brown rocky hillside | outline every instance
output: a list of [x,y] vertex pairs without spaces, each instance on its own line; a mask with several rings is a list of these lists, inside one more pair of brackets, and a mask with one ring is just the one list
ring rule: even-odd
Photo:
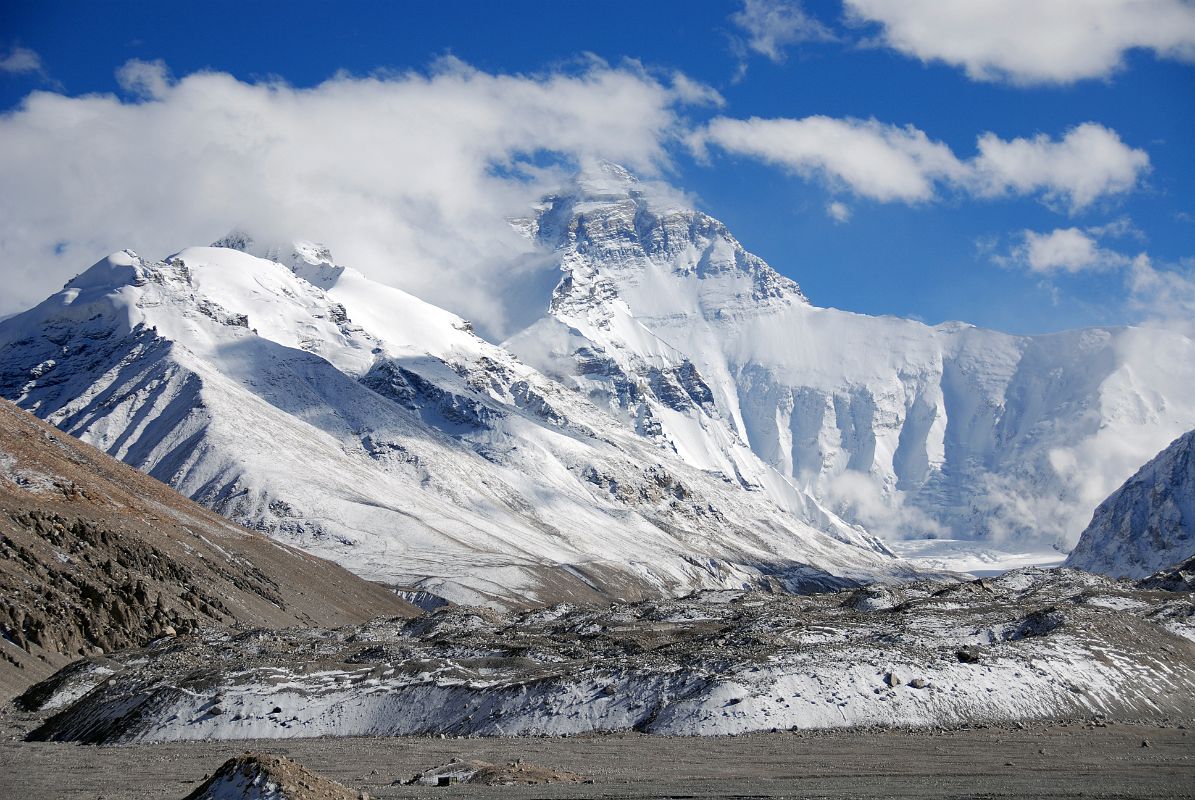
[[338,626],[382,615],[415,616],[419,611],[383,587],[360,579],[341,568],[233,524],[185,498],[168,487],[43,422],[9,402],[0,399],[0,701],[12,696],[75,658],[142,644],[161,636],[184,635],[201,626],[242,624],[259,627]]

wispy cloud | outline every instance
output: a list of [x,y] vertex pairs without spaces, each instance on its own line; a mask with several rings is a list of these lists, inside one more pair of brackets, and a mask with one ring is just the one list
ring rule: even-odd
[[713,145],[733,154],[744,155],[777,165],[806,177],[824,181],[832,187],[875,200],[913,202],[932,199],[937,181],[962,179],[965,169],[946,145],[931,141],[925,133],[915,128],[887,125],[874,120],[841,119],[823,116],[812,116],[801,119],[733,119],[720,116],[689,138],[690,145],[699,156],[705,156],[708,146]]
[[1143,254],[1134,260],[1128,275],[1130,295],[1130,307],[1148,320],[1159,322],[1171,327],[1177,327],[1191,337],[1195,337],[1195,260],[1189,259],[1167,268],[1159,268],[1147,255]]
[[784,61],[788,49],[801,42],[834,40],[835,36],[829,28],[805,12],[799,0],[744,0],[742,8],[730,17],[731,22],[741,31],[744,37],[741,42],[744,48],[778,63]]
[[849,221],[852,213],[850,207],[840,201],[832,201],[826,205],[826,212],[829,217],[837,223],[845,223]]
[[33,50],[22,46],[15,46],[7,54],[0,58],[0,73],[15,74],[27,74],[32,73],[45,74],[39,54]]
[[1116,303],[1123,303],[1127,318],[1177,331],[1189,337],[1195,336],[1195,258],[1172,263],[1159,263],[1145,251],[1134,253],[1111,248],[1101,243],[1103,238],[1136,238],[1135,229],[1125,217],[1110,223],[1081,229],[1073,227],[1041,232],[1023,230],[1015,236],[1012,245],[1000,253],[997,240],[986,240],[979,243],[979,250],[994,263],[1005,268],[1020,269],[1043,277],[1043,286],[1053,292],[1060,292],[1053,279],[1057,276],[1096,272],[1122,272],[1125,292]]

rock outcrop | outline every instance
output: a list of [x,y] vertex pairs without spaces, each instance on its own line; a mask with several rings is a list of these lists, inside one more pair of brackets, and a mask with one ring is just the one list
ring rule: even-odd
[[1070,566],[1119,577],[1141,578],[1159,571],[1180,569],[1180,563],[1195,556],[1195,429],[1181,436],[1146,464],[1099,506],[1066,563]]

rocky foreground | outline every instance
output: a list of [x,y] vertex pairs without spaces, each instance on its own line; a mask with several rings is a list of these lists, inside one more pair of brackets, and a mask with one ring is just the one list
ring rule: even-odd
[[312,772],[302,765],[287,758],[247,752],[226,762],[184,800],[364,800],[367,796]]
[[157,640],[146,648],[83,660],[31,690],[20,700],[28,710],[59,708],[30,735],[30,739],[98,743],[384,735],[562,735],[623,731],[686,735],[714,735],[767,730],[959,725],[1057,719],[1195,719],[1195,599],[1190,592],[1169,592],[1071,570],[1023,569],[996,578],[962,582],[932,582],[804,596],[726,591],[598,609],[561,606],[513,615],[453,606],[414,620],[390,619],[335,630],[211,631]]
[[[1195,797],[1195,731],[1175,722],[1164,725],[1128,724],[1088,720],[1073,723],[939,729],[762,733],[735,737],[676,738],[632,733],[590,737],[504,738],[329,738],[242,742],[178,742],[118,748],[0,740],[0,797],[49,800],[181,800],[214,775],[229,758],[248,749],[284,756],[373,800],[438,797],[519,800],[553,798],[806,798],[856,800],[861,797],[926,798],[1074,798],[1120,800]],[[494,787],[463,782],[446,788],[408,783],[413,774],[454,759],[508,764],[519,759],[590,776],[594,783]]]

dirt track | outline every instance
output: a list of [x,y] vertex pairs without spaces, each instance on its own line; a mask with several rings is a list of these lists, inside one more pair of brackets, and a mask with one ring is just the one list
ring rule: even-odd
[[[227,758],[248,749],[287,755],[319,773],[378,798],[433,797],[477,798],[680,797],[707,798],[852,798],[859,797],[938,798],[970,797],[1195,798],[1195,733],[1187,727],[1119,724],[1093,728],[1085,722],[1066,725],[1030,726],[1023,730],[994,728],[940,732],[781,733],[702,739],[623,735],[553,739],[444,739],[418,738],[261,741],[110,747],[23,743],[9,739],[19,731],[8,725],[0,749],[0,797],[15,800],[137,800],[182,798]],[[502,762],[517,758],[593,776],[594,784],[532,787],[408,787],[389,784],[456,756]]]

